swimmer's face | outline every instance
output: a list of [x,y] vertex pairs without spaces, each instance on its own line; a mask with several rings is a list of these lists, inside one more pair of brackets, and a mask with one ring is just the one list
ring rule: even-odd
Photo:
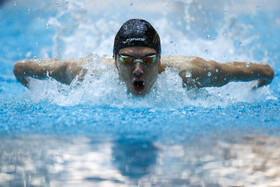
[[[118,70],[120,79],[125,82],[128,89],[132,94],[137,95],[143,95],[147,93],[150,89],[156,80],[158,74],[158,70],[160,65],[160,56],[157,54],[155,49],[146,47],[128,47],[120,50],[118,54],[116,55],[115,60],[116,66]],[[123,61],[127,62],[126,60],[131,60],[129,56],[137,60],[132,63],[125,63]],[[153,57],[155,61],[151,63],[147,63],[151,61]],[[127,57],[129,59],[123,59]],[[143,59],[143,62],[139,59]]]

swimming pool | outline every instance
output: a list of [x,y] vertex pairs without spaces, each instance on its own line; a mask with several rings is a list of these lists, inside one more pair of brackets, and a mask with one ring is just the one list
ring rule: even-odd
[[[104,2],[87,0],[79,1],[26,1],[20,0],[7,2],[0,9],[0,60],[1,64],[0,69],[0,184],[6,186],[81,186],[172,186],[278,186],[280,182],[280,164],[279,137],[280,123],[279,82],[280,18],[280,6],[277,0],[266,3],[259,1],[219,1],[209,2],[205,0],[181,1],[108,1]],[[208,88],[195,91],[184,89],[175,69],[168,69],[160,76],[149,94],[143,97],[135,97],[127,92],[124,85],[119,80],[115,69],[100,63],[99,57],[104,55],[111,56],[114,35],[124,21],[137,17],[144,18],[153,24],[161,36],[163,55],[192,55],[224,62],[235,60],[239,61],[268,62],[275,70],[275,78],[271,85],[252,92],[249,83],[232,83],[220,88]],[[97,77],[87,77],[81,85],[66,86],[51,80],[44,81],[32,80],[30,91],[20,85],[13,76],[12,69],[15,62],[20,59],[46,57],[69,58],[91,56],[94,63],[93,67],[105,71]]]

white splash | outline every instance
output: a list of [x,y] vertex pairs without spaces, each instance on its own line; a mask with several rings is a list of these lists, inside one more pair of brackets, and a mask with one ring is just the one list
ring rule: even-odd
[[261,88],[255,91],[251,91],[250,83],[231,83],[223,87],[217,88],[205,88],[197,90],[185,88],[182,83],[182,80],[178,73],[177,69],[167,68],[163,73],[159,74],[158,78],[151,90],[144,96],[135,96],[128,92],[124,83],[119,80],[117,71],[115,67],[102,63],[99,57],[95,55],[87,67],[90,71],[99,72],[92,75],[89,73],[86,75],[84,81],[80,82],[76,80],[73,81],[70,86],[59,83],[54,80],[38,80],[32,79],[30,85],[29,94],[34,101],[39,101],[46,100],[52,103],[64,106],[84,104],[88,104],[94,106],[99,106],[108,105],[114,107],[125,107],[140,108],[144,107],[175,108],[181,108],[189,106],[218,107],[222,107],[239,102],[250,102],[261,101],[267,99],[274,99],[268,87]]

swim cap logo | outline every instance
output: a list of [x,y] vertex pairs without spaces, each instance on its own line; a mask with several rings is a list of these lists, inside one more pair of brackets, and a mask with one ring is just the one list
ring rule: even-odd
[[135,41],[145,41],[145,38],[129,38],[124,41],[121,42],[124,44],[129,43]]

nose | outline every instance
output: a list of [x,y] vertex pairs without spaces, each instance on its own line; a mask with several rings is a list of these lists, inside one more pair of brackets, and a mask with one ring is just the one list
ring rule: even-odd
[[135,64],[137,65],[136,66],[133,72],[132,73],[135,77],[140,78],[143,74],[144,73],[141,67],[139,62]]

